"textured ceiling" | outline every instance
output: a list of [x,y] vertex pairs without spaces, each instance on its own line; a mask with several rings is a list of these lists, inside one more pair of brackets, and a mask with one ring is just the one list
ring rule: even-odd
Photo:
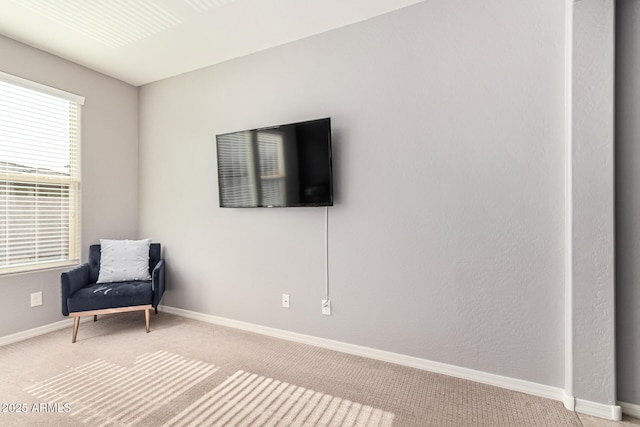
[[249,54],[360,21],[423,1],[418,0],[56,0],[0,0],[0,34],[51,53],[137,86]]

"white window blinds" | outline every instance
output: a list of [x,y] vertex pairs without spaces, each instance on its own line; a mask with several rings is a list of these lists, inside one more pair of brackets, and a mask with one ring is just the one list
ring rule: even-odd
[[0,73],[0,274],[66,265],[79,262],[80,248],[80,172],[79,168],[80,114],[83,98],[11,76]]

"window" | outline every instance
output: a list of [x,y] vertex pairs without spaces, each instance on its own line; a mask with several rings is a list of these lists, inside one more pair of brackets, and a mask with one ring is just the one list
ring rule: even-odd
[[80,255],[80,180],[79,159],[80,135],[80,113],[84,98],[6,74],[0,72],[0,274],[54,267],[79,263]]

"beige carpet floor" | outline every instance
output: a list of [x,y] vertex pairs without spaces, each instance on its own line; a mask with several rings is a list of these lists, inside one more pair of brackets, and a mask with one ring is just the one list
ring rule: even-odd
[[0,348],[0,426],[360,426],[364,427],[461,426],[582,426],[579,416],[564,409],[559,402],[464,380],[205,323],[163,313],[151,317],[151,333],[145,334],[142,313],[103,316],[96,322],[81,322],[77,343],[71,345],[71,327]]

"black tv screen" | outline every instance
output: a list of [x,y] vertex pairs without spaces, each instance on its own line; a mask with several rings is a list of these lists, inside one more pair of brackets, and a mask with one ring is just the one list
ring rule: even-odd
[[333,206],[331,132],[330,117],[314,120],[271,127],[216,135],[217,147],[218,177],[220,207],[288,207]]

